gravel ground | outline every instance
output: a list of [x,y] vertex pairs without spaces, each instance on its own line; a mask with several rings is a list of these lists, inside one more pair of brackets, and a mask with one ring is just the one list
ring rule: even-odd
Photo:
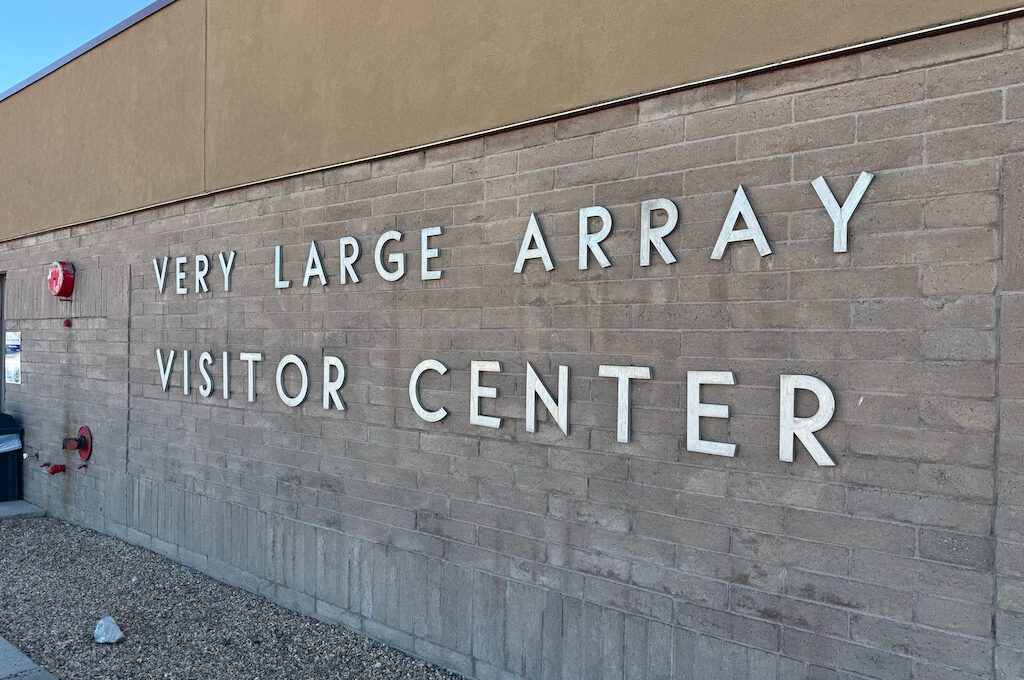
[[[140,547],[51,518],[0,521],[0,635],[59,678],[188,678],[246,680],[278,678],[459,680],[456,676],[340,626],[325,624],[281,607],[264,598],[223,584]],[[91,636],[97,620],[111,614],[125,633],[125,639],[114,645],[96,645]]]

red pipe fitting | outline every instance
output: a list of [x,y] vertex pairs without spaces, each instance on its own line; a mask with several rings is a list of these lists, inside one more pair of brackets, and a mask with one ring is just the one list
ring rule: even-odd
[[50,475],[55,475],[59,473],[62,473],[66,471],[66,465],[62,464],[56,464],[48,466],[48,471]]
[[79,428],[77,436],[65,438],[62,444],[62,448],[67,451],[77,451],[79,456],[83,462],[88,461],[91,455],[92,441],[91,429],[87,426],[83,426]]

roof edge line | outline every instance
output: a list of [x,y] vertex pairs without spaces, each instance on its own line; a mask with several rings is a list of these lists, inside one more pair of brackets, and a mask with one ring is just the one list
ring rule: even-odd
[[4,91],[0,92],[0,102],[21,91],[96,47],[173,3],[176,0],[156,0],[153,2],[57,60]]

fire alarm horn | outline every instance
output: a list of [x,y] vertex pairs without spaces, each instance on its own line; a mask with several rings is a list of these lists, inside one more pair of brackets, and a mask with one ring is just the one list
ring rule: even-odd
[[48,286],[50,291],[53,296],[61,298],[69,298],[73,292],[75,275],[74,267],[72,263],[65,261],[55,261],[50,266],[48,276]]

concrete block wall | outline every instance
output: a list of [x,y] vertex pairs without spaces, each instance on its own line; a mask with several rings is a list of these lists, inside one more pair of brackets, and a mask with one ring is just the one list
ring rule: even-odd
[[[97,453],[91,467],[52,478],[36,465],[28,468],[27,497],[59,515],[128,539],[304,612],[348,625],[473,678],[1010,679],[1024,676],[1021,534],[1020,393],[1024,211],[1024,23],[1016,19],[740,79],[385,160],[304,175],[0,244],[7,327],[23,332],[24,384],[6,389],[6,408],[25,419],[27,446],[44,461],[60,459],[59,440],[84,421],[97,431]],[[827,382],[836,395],[837,417],[819,434],[838,465],[822,469],[799,445],[794,463],[778,461],[778,380],[781,373],[808,373]],[[730,405],[731,418],[703,420],[704,437],[738,444],[735,459],[688,452],[686,444],[686,371],[732,370],[736,386],[706,388],[707,400]],[[155,357],[157,349],[192,352],[212,351],[220,390],[220,352],[232,352],[231,400],[182,393],[181,358],[165,393]],[[530,434],[523,421],[527,361],[553,387],[559,364],[570,366],[569,436],[548,417]],[[639,204],[668,197],[680,207],[680,227],[666,240],[679,262],[639,267]],[[750,243],[732,245],[721,262],[709,256],[738,184],[744,185],[774,252],[761,258]],[[842,198],[865,169],[876,176],[851,224],[849,252],[834,254],[830,221],[809,183],[820,174]],[[151,259],[201,254],[212,258],[211,293],[180,295],[158,289]],[[616,225],[604,245],[613,266],[576,269],[578,209],[597,203],[609,209]],[[633,383],[632,442],[615,442],[616,384],[596,371],[608,363],[650,365],[653,379]],[[503,371],[486,379],[500,391],[486,412],[505,419],[497,431],[469,424],[469,364],[471,360],[500,360]],[[274,389],[274,365],[291,352],[309,362],[310,398],[298,409],[282,405]],[[451,412],[441,423],[423,423],[407,402],[408,373],[427,357],[451,368],[424,384],[424,399]],[[537,213],[557,266],[549,273],[533,261],[520,276],[512,268],[530,213]],[[374,272],[371,253],[378,234],[400,229],[409,275],[391,284]],[[42,274],[53,259],[74,260],[83,283],[69,306],[47,298]],[[322,410],[320,359],[328,353],[346,361],[345,412]],[[438,281],[419,280],[418,229],[441,225]],[[338,237],[360,239],[359,283],[340,284]],[[319,242],[330,284],[300,285],[310,240]],[[261,351],[256,402],[248,404],[242,351]],[[231,292],[220,289],[216,253],[237,250]],[[290,289],[274,289],[274,248],[281,244]]]

